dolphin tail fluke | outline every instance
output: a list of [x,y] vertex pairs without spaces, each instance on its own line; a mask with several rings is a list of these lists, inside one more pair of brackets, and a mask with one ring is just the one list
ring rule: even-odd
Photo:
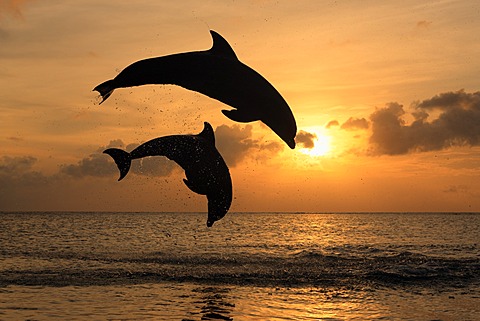
[[115,88],[113,79],[105,81],[101,84],[100,84],[93,89],[93,91],[98,91],[100,94],[102,98],[102,101],[98,104],[101,104],[112,94],[116,87]]
[[103,153],[107,154],[113,158],[120,172],[120,176],[118,180],[119,181],[123,179],[127,174],[129,171],[131,164],[131,157],[129,153],[120,149],[114,148],[110,148],[105,150],[104,149]]

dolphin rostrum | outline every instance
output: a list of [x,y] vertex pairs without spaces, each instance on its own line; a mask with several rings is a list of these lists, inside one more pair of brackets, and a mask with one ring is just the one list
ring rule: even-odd
[[273,130],[291,148],[295,148],[296,124],[292,111],[280,93],[262,76],[251,68],[239,61],[231,46],[221,35],[211,30],[210,32],[213,39],[213,45],[210,50],[181,53],[146,59],[135,62],[124,69],[114,78],[106,81],[94,88],[102,97],[101,103],[107,99],[115,89],[150,84],[166,84],[177,85],[187,89],[201,93],[209,97],[220,101],[234,108],[230,110],[222,110],[223,115],[236,122],[250,122],[260,120]]
[[132,160],[152,156],[165,156],[179,165],[185,170],[186,179],[183,180],[186,186],[192,191],[201,195],[206,195],[208,202],[208,215],[207,226],[211,227],[215,221],[219,220],[225,216],[230,207],[232,199],[232,184],[229,169],[215,146],[215,138],[213,128],[208,122],[204,122],[204,128],[202,132],[197,135],[173,135],[156,138],[146,142],[136,148],[129,153],[123,150],[115,148],[106,149],[104,152],[113,158],[120,172],[119,181],[123,179],[127,174],[130,168]]

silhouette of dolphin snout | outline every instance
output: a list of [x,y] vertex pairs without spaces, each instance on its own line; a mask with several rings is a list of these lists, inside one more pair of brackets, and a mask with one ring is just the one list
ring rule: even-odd
[[118,168],[120,173],[119,182],[128,174],[132,160],[152,156],[165,156],[174,161],[185,170],[186,177],[183,181],[188,188],[194,192],[201,195],[206,195],[208,202],[208,213],[207,226],[210,227],[217,221],[224,217],[229,210],[232,200],[232,183],[228,167],[219,153],[215,146],[215,140],[213,128],[208,122],[205,122],[203,131],[197,135],[178,135],[166,136],[153,139],[142,144],[129,153],[123,150],[116,148],[105,149],[104,153],[112,157]]
[[209,50],[188,52],[141,60],[133,63],[121,71],[115,78],[108,80],[94,88],[94,91],[98,91],[102,98],[101,104],[112,94],[114,89],[151,84],[164,84],[177,85],[190,90],[198,92],[234,108],[233,110],[222,110],[223,114],[228,118],[237,122],[251,122],[260,120],[273,130],[291,148],[295,148],[296,122],[292,112],[286,101],[274,87],[260,74],[240,61],[227,41],[219,34],[211,30],[213,45]]

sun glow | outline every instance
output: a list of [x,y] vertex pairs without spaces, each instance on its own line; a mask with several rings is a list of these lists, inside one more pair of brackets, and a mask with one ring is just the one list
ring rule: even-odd
[[307,131],[315,135],[313,139],[313,148],[308,148],[304,147],[300,149],[300,153],[301,152],[312,157],[327,156],[331,151],[331,136],[324,133],[318,129],[309,130]]

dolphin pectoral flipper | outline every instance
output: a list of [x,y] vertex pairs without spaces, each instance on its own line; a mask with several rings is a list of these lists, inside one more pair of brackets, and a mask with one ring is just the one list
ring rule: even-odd
[[254,114],[250,113],[242,112],[237,109],[232,109],[234,110],[222,110],[222,113],[228,118],[234,121],[243,123],[255,121],[260,120],[260,119],[259,115]]
[[187,187],[192,191],[198,194],[202,195],[206,195],[206,192],[201,190],[202,189],[197,186],[196,186],[186,179],[183,179],[184,182]]

